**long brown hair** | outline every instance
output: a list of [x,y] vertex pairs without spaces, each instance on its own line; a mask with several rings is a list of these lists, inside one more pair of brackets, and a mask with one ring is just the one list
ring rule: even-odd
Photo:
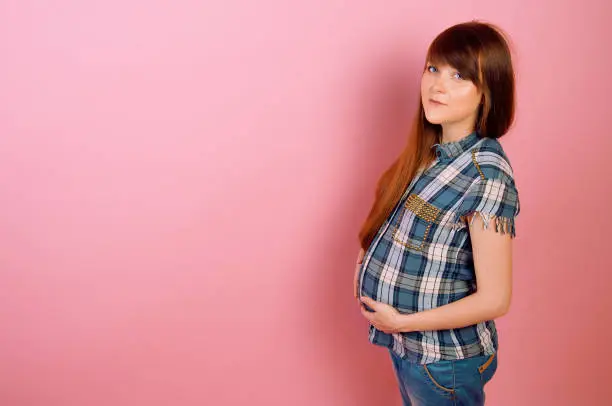
[[[514,119],[515,80],[510,51],[505,33],[494,24],[472,21],[452,26],[438,35],[429,47],[426,60],[437,65],[449,65],[461,72],[463,77],[473,82],[483,95],[475,125],[480,137],[498,138],[504,135],[512,124]],[[435,157],[433,147],[440,139],[442,130],[440,125],[432,124],[426,119],[421,101],[404,149],[399,156],[380,178],[377,184],[374,203],[359,233],[359,238],[362,248],[367,249],[373,241],[374,237],[400,199],[403,193],[419,169],[431,163]]]

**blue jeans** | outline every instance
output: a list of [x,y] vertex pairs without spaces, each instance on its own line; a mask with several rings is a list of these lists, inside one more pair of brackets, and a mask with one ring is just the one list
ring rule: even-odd
[[477,406],[484,405],[485,400],[484,385],[491,380],[497,369],[497,354],[482,356],[478,356],[462,359],[440,361],[423,365],[402,359],[389,349],[402,398],[404,406]]

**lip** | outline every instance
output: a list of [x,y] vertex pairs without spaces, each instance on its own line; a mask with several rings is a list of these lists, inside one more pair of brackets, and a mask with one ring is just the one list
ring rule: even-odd
[[431,99],[429,99],[429,103],[435,106],[444,106],[447,104]]

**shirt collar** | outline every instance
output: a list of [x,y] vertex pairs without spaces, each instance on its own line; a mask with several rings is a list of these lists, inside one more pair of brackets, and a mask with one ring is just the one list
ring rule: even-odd
[[477,143],[481,139],[477,131],[475,131],[460,140],[441,144],[439,143],[434,144],[435,153],[440,161],[446,161],[451,160],[455,158],[464,152],[468,150]]

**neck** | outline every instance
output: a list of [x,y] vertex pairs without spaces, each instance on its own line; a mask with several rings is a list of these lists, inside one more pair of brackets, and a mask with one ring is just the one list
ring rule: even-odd
[[442,132],[441,143],[447,143],[459,141],[470,134],[474,131],[474,125],[466,125],[462,123],[456,124],[442,124]]

